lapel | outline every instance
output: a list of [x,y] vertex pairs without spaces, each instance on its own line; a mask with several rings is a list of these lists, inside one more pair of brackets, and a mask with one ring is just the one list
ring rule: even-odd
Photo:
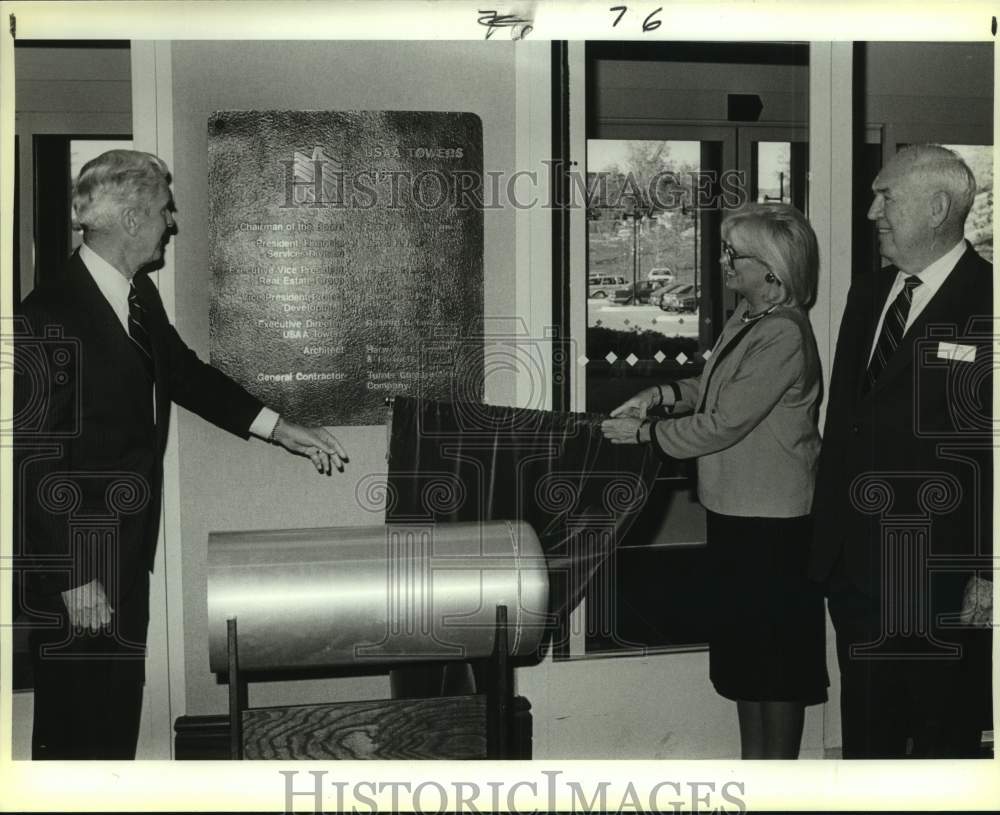
[[863,312],[858,344],[855,350],[855,357],[852,369],[855,373],[853,385],[854,402],[865,399],[864,389],[867,377],[869,355],[873,346],[881,312],[898,271],[894,265],[878,270],[868,293],[861,302]]
[[[728,323],[723,329],[712,348],[709,357],[702,370],[699,380],[699,388],[694,412],[698,412],[707,403],[708,389],[715,369],[719,361],[719,354],[735,337],[739,333],[738,329],[727,337]],[[735,319],[735,311],[734,313],[730,319]]]
[[79,256],[78,252],[73,253],[67,267],[66,285],[73,291],[73,299],[79,306],[79,314],[89,315],[91,319],[81,325],[104,347],[117,353],[128,349],[129,339],[124,333],[118,317],[104,296]]
[[[939,289],[904,334],[898,346],[870,392],[869,397],[892,385],[897,380],[912,369],[914,362],[915,342],[926,335],[928,326],[937,323],[954,323],[959,312],[959,305],[966,287],[966,279],[976,256],[968,243],[966,250]],[[964,330],[964,326],[959,326],[960,331]]]
[[158,434],[165,434],[169,415],[169,390],[164,386],[168,371],[166,344],[166,325],[159,317],[162,307],[156,288],[146,273],[139,272],[133,279],[138,299],[144,310],[145,320],[144,325],[150,337],[155,374],[154,393],[156,408],[156,423]]
[[[723,344],[722,339],[724,334],[720,336],[712,350],[712,354],[702,373],[696,413],[704,412],[707,406],[709,391],[712,386],[712,377],[717,367],[732,353],[736,351],[739,346],[753,330],[757,324],[770,318],[766,315],[760,318],[739,326]],[[721,386],[717,381],[715,385],[717,394]]]

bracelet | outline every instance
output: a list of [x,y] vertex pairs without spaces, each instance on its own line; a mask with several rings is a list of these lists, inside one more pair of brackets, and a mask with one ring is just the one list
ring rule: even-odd
[[275,436],[276,430],[278,425],[281,420],[281,416],[278,416],[267,439],[268,442],[274,444],[276,443]]
[[641,429],[645,426],[649,426],[651,423],[649,419],[644,419],[639,425],[636,430],[635,436],[637,445],[643,443],[640,438],[640,433]]
[[674,398],[674,402],[670,407],[670,412],[673,412],[674,408],[681,400],[681,394],[679,386],[672,380],[669,384]]

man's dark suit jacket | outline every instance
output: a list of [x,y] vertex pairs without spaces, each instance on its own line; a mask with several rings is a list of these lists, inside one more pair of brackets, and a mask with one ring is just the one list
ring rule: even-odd
[[[851,287],[837,342],[813,509],[816,529],[809,573],[816,580],[826,580],[835,569],[855,587],[873,597],[879,596],[882,524],[909,513],[918,527],[921,519],[930,521],[930,555],[947,557],[991,553],[992,507],[992,266],[967,246],[957,265],[908,331],[870,392],[864,391],[865,374],[879,316],[898,270],[894,267],[858,277]],[[949,344],[975,347],[974,362],[949,359]],[[939,611],[952,610],[960,598],[951,590],[943,604],[934,603]]]
[[152,385],[143,358],[77,254],[72,255],[62,276],[32,291],[21,306],[23,336],[15,340],[16,525],[29,592],[25,603],[36,611],[59,612],[59,591],[100,578],[114,610],[114,624],[121,639],[140,645],[145,643],[148,614],[148,573],[153,565],[161,504],[162,466],[172,400],[244,439],[262,403],[216,369],[203,363],[182,341],[168,319],[155,286],[144,273],[134,279],[152,344],[156,386]]

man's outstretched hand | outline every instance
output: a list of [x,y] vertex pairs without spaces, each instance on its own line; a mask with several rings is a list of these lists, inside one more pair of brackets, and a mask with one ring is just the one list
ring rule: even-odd
[[340,472],[344,472],[344,464],[349,461],[346,451],[337,439],[323,427],[307,427],[290,422],[279,417],[275,426],[272,437],[274,441],[293,453],[309,457],[319,473],[329,475],[334,467]]

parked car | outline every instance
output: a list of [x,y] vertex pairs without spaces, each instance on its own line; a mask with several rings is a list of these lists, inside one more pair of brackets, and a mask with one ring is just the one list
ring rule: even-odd
[[663,296],[672,292],[683,286],[688,285],[686,282],[676,282],[676,281],[658,286],[650,293],[648,301],[651,305],[660,306]]
[[699,302],[700,290],[692,283],[684,283],[673,290],[662,295],[659,303],[661,310],[675,312],[688,312],[697,311]]
[[636,301],[639,303],[651,303],[651,296],[656,289],[661,287],[659,282],[647,280],[637,282],[635,289],[636,293]]
[[658,267],[650,270],[647,274],[646,279],[651,282],[661,284],[669,283],[675,281],[675,276],[672,270],[668,267]]
[[700,307],[700,289],[695,289],[695,291],[680,298],[679,311],[687,313],[694,313],[698,311]]
[[625,277],[620,275],[591,275],[588,282],[588,298],[597,299],[607,299],[613,302],[623,303],[631,301],[633,292],[632,285],[628,283]]

